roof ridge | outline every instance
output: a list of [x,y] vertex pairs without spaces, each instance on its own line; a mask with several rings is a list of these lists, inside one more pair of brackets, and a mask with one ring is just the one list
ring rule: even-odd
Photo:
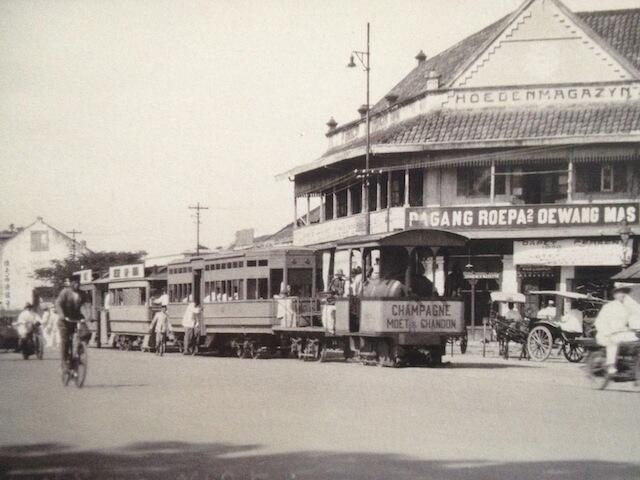
[[616,9],[598,10],[578,11],[573,12],[578,15],[595,14],[609,14],[613,13],[634,12],[640,12],[640,7],[636,8],[628,8]]

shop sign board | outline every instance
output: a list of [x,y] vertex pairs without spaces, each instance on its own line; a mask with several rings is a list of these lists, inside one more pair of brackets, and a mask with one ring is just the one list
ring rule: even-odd
[[417,332],[424,333],[460,333],[464,328],[463,301],[421,300],[363,299],[361,305],[361,332],[378,332],[401,333]]
[[457,207],[411,207],[406,209],[406,228],[429,228],[467,230],[490,228],[505,229],[558,228],[590,226],[614,226],[624,222],[628,224],[638,224],[640,205],[636,202],[632,203],[586,204],[564,204],[491,206]]
[[616,266],[622,263],[624,248],[620,240],[593,239],[577,239],[538,239],[519,241],[514,241],[514,264],[519,265],[566,266]]

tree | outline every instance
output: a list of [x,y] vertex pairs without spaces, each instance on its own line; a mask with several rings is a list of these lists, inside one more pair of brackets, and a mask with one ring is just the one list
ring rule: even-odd
[[92,252],[84,253],[74,258],[71,255],[63,260],[53,260],[50,267],[43,268],[35,270],[35,277],[50,284],[57,293],[64,285],[64,281],[68,278],[75,272],[86,269],[91,269],[95,274],[102,275],[107,272],[111,266],[124,265],[142,263],[142,259],[147,253],[143,251],[133,252],[101,252]]

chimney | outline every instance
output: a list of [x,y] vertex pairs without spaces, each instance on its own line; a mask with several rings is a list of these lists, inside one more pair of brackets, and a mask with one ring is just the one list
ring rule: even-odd
[[390,93],[384,97],[388,103],[388,106],[392,106],[397,100],[398,99],[398,95],[394,93]]
[[338,124],[332,116],[326,124],[329,129],[329,133],[330,133],[335,130]]
[[419,50],[421,51],[415,56],[415,58],[418,62],[419,65],[425,62],[427,58],[427,57],[423,50]]
[[426,90],[429,91],[438,90],[440,86],[440,77],[435,70],[430,70],[427,75],[426,78],[427,82],[426,86]]
[[358,109],[358,113],[360,114],[361,118],[365,118],[368,109],[367,105],[362,104]]

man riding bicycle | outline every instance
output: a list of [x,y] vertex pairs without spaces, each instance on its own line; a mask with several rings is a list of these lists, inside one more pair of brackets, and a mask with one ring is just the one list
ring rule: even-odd
[[82,299],[79,289],[79,276],[74,276],[68,279],[68,282],[58,296],[56,302],[56,310],[59,316],[58,325],[60,336],[61,353],[63,365],[63,368],[69,368],[70,364],[70,360],[69,355],[73,337],[79,322],[85,318],[81,313]]

